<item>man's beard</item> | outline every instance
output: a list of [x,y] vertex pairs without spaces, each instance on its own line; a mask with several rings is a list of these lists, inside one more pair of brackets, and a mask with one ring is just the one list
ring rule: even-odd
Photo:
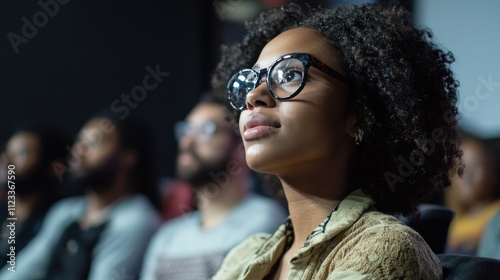
[[198,153],[194,149],[190,148],[183,153],[189,153],[194,159],[198,164],[197,169],[190,170],[189,168],[176,166],[176,174],[178,178],[185,181],[189,183],[196,188],[201,188],[209,183],[214,182],[213,176],[219,172],[224,170],[227,164],[230,159],[231,153],[231,149],[228,149],[225,156],[217,162],[212,163],[207,161],[200,157]]
[[111,187],[117,176],[118,170],[117,160],[116,157],[110,157],[109,159],[102,163],[97,166],[90,167],[86,168],[84,174],[79,174],[73,173],[71,177],[72,182],[78,186],[87,190],[94,191],[98,193],[105,192]]

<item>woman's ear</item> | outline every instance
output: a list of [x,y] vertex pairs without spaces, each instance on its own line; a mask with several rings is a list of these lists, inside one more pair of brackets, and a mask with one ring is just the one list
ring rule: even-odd
[[358,125],[358,120],[357,115],[354,111],[348,114],[346,125],[347,125],[347,131],[349,135],[353,138],[357,137],[356,136]]

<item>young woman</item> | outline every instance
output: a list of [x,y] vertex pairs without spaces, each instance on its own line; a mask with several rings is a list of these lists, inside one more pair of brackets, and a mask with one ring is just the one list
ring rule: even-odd
[[334,9],[304,10],[294,4],[263,13],[258,19],[247,26],[249,31],[243,42],[223,49],[223,58],[216,71],[214,85],[231,76],[227,88],[229,102],[239,118],[239,128],[244,142],[247,164],[258,172],[277,175],[280,180],[289,205],[290,217],[274,235],[255,235],[232,250],[214,279],[440,279],[442,272],[439,261],[419,235],[396,219],[381,212],[399,212],[411,214],[419,203],[450,185],[448,172],[461,170],[456,125],[456,83],[449,68],[453,55],[442,52],[430,40],[430,32],[413,28],[409,14],[399,9],[370,5],[338,7]]

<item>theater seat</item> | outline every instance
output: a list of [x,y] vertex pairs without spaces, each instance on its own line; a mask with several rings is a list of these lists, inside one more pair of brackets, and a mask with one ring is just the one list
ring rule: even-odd
[[421,204],[419,207],[420,215],[411,220],[401,216],[398,216],[399,219],[419,233],[430,247],[435,254],[443,254],[447,240],[449,226],[455,215],[451,209],[443,206],[431,204]]
[[443,268],[443,280],[488,280],[492,279],[496,280],[500,279],[500,260],[485,258],[462,255],[438,254],[438,256]]

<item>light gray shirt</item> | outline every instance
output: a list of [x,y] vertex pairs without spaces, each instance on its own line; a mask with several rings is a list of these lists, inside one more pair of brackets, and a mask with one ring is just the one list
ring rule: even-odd
[[154,237],[147,251],[143,268],[143,280],[163,279],[200,280],[210,279],[218,270],[225,256],[230,249],[254,233],[270,233],[275,231],[287,216],[283,208],[276,202],[270,199],[255,195],[251,195],[231,211],[229,215],[219,224],[213,228],[207,229],[202,228],[200,215],[198,211],[187,214],[165,224]]
[[[140,272],[142,260],[149,241],[158,228],[161,222],[160,216],[148,200],[143,195],[136,195],[131,197],[123,198],[110,206],[109,215],[106,226],[93,250],[91,265],[88,280],[94,280],[137,279]],[[10,265],[6,264],[0,273],[0,280],[36,280],[45,278],[50,262],[49,258],[62,234],[70,224],[81,219],[87,209],[87,197],[75,197],[65,199],[59,202],[50,209],[40,233],[16,256],[15,267],[15,272],[8,271]]]

